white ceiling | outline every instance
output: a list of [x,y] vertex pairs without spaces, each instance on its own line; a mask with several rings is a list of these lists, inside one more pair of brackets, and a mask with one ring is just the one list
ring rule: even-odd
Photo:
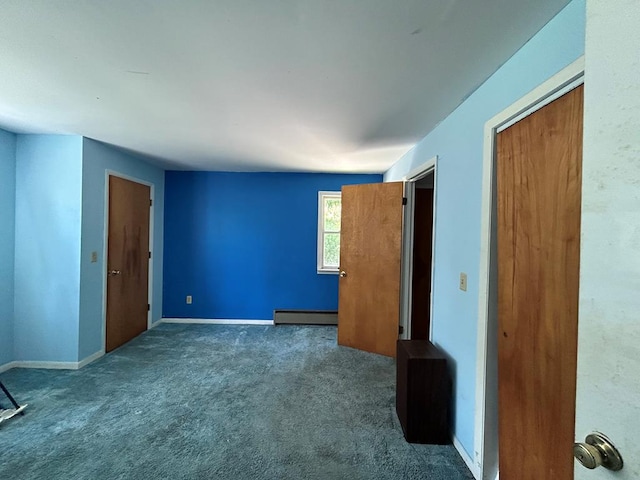
[[569,2],[566,0],[0,0],[0,128],[20,133],[54,133],[82,135],[150,156],[164,167],[199,170],[270,171],[382,172],[414,145]]

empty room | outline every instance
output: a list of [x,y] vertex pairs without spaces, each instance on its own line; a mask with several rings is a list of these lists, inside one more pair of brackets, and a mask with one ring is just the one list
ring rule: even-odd
[[640,57],[640,4],[635,0],[448,1],[383,0],[134,0],[0,1],[0,479],[250,479],[623,480],[640,478],[639,411],[640,273]]

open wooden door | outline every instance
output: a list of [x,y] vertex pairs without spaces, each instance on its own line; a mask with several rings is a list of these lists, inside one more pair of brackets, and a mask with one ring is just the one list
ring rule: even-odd
[[338,344],[388,356],[395,357],[399,328],[403,199],[403,182],[346,186],[342,188],[342,208],[338,329]]
[[108,352],[127,342],[147,329],[148,307],[149,230],[150,210],[150,187],[115,176],[109,176],[109,209],[107,275],[106,350]]

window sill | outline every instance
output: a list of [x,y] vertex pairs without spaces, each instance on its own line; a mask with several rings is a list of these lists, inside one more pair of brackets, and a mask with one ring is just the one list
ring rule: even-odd
[[339,274],[339,269],[317,269],[317,274],[335,274],[335,275]]

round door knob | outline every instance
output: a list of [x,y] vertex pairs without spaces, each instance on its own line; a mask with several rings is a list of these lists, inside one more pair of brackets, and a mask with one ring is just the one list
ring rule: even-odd
[[107,272],[109,276],[114,276],[122,274],[120,270],[111,270]]
[[589,469],[594,469],[602,464],[602,456],[598,449],[591,445],[584,443],[575,443],[573,450],[574,457],[585,467]]
[[610,440],[604,435],[598,432],[587,435],[584,443],[575,443],[573,451],[575,457],[581,464],[587,468],[592,469],[602,466],[613,471],[617,471],[623,469],[623,461],[619,452]]
[[344,271],[340,271],[339,276],[342,277],[346,277],[347,275],[348,274]]

